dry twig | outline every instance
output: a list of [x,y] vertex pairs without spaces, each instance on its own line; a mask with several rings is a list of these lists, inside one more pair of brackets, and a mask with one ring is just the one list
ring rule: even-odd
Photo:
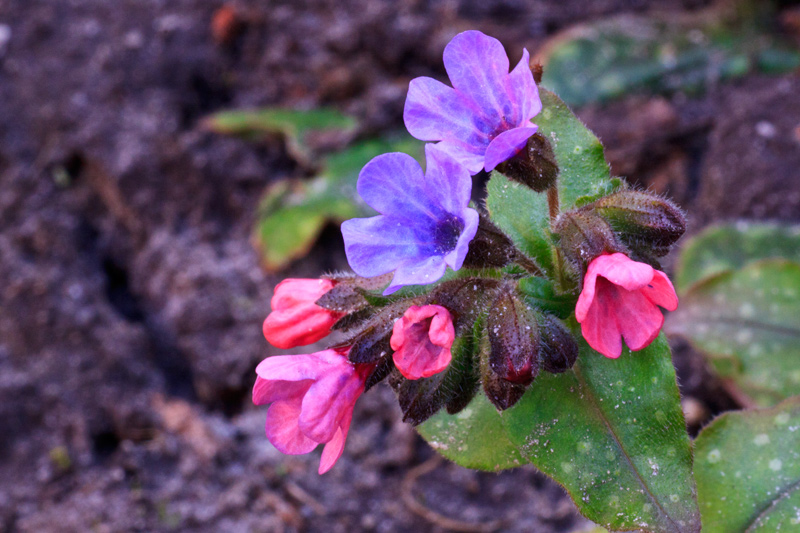
[[411,511],[426,520],[442,528],[453,531],[469,533],[489,533],[499,530],[504,523],[500,520],[479,523],[473,523],[452,519],[430,509],[418,501],[414,495],[414,486],[417,479],[436,469],[442,462],[442,456],[437,455],[410,470],[403,481],[401,489],[403,502]]

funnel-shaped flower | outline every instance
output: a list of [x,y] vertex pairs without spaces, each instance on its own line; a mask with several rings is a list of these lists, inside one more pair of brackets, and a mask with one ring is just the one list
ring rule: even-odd
[[280,452],[293,455],[309,453],[320,443],[325,443],[319,468],[320,475],[327,472],[341,456],[351,421],[355,402],[365,389],[366,372],[350,363],[342,353],[331,349],[311,354],[275,356],[263,360],[255,370],[258,375],[253,391],[253,402],[257,405],[272,403],[268,410],[265,428],[268,439]]
[[411,80],[404,111],[404,122],[412,136],[424,141],[440,141],[436,146],[450,155],[474,174],[482,170],[491,170],[498,164],[510,158],[523,148],[538,127],[529,121],[541,111],[542,106],[529,64],[529,54],[525,49],[518,65],[509,74],[509,60],[500,41],[477,31],[466,31],[455,36],[444,49],[444,65],[453,87],[448,86],[431,78],[422,77]]
[[666,275],[646,264],[633,261],[621,253],[600,255],[589,264],[584,280],[584,286],[576,305],[575,313],[577,321],[581,324],[582,334],[592,348],[610,358],[619,358],[622,348],[621,337],[623,337],[628,347],[635,352],[649,345],[658,335],[664,321],[659,306],[671,311],[677,309],[678,301],[674,288]]
[[263,333],[268,342],[279,348],[284,349],[310,344],[322,339],[329,334],[334,323],[342,317],[343,313],[331,311],[316,305],[316,301],[333,288],[335,282],[324,279],[290,279],[283,281],[276,286],[271,302],[272,311],[263,323]]
[[424,174],[420,166],[411,156],[401,153],[390,153],[375,157],[361,170],[357,185],[358,191],[366,203],[382,214],[371,218],[351,219],[342,224],[346,255],[351,268],[360,276],[373,277],[395,271],[394,278],[383,294],[391,294],[404,285],[429,284],[441,278],[448,265],[454,270],[460,269],[468,250],[469,243],[476,234],[479,218],[478,213],[467,206],[470,200],[471,180],[466,170],[429,144],[426,148],[427,170]]
[[414,380],[431,376],[445,369],[451,361],[451,349],[455,335],[451,315],[447,309],[438,305],[426,305],[424,306],[412,306],[394,324],[393,331],[390,341],[391,348],[395,350],[393,357],[394,364],[404,377]]

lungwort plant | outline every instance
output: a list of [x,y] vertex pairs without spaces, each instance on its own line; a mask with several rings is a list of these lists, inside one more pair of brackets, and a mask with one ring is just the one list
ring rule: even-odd
[[[375,156],[360,172],[356,192],[378,215],[347,220],[342,225],[346,254],[353,273],[335,273],[319,279],[288,279],[277,286],[263,332],[273,346],[288,348],[315,343],[333,334],[326,349],[311,354],[271,356],[258,365],[253,401],[267,405],[266,438],[284,454],[305,454],[323,444],[319,473],[332,469],[345,447],[355,405],[361,395],[384,379],[395,389],[403,415],[438,452],[465,467],[494,471],[530,463],[562,485],[585,516],[613,531],[697,532],[703,521],[708,531],[775,531],[774,525],[796,523],[800,467],[796,454],[800,413],[796,398],[761,414],[725,415],[703,433],[696,444],[699,461],[695,478],[692,442],[687,434],[670,349],[661,331],[664,310],[678,309],[678,295],[658,263],[685,231],[684,213],[667,198],[632,188],[610,175],[601,144],[556,95],[539,87],[526,50],[513,70],[500,41],[473,30],[456,35],[443,52],[450,85],[425,77],[411,81],[403,117],[410,135],[426,142],[424,170],[410,155],[397,152]],[[472,174],[491,171],[485,206],[471,203]],[[739,443],[736,437],[754,429],[759,433]]]

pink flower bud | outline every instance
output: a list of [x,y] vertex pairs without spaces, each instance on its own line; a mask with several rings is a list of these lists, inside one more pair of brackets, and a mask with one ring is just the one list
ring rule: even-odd
[[622,348],[621,337],[633,352],[647,347],[658,335],[665,320],[658,306],[671,311],[677,309],[678,299],[672,284],[666,275],[646,264],[633,261],[622,253],[599,255],[589,264],[584,280],[584,286],[576,305],[575,316],[581,326],[582,334],[590,346],[607,357],[616,358],[620,356]]
[[367,376],[371,367],[364,365],[355,366],[348,361],[345,353],[330,349],[311,354],[274,356],[263,360],[255,370],[258,375],[253,391],[253,402],[257,405],[272,403],[268,410],[265,428],[267,439],[282,453],[294,455],[309,453],[319,444],[325,444],[319,468],[320,475],[330,470],[342,454],[350,425],[355,403],[364,390]]
[[271,301],[272,311],[263,323],[263,333],[268,342],[281,349],[286,349],[313,343],[327,336],[335,322],[341,318],[344,314],[323,308],[314,303],[334,287],[335,281],[323,279],[289,279],[283,281],[277,285]]
[[393,357],[395,365],[404,377],[414,380],[431,376],[445,369],[451,361],[451,348],[455,336],[451,315],[447,309],[438,305],[426,305],[424,306],[411,306],[400,319],[395,322],[390,342],[391,348],[395,351]]

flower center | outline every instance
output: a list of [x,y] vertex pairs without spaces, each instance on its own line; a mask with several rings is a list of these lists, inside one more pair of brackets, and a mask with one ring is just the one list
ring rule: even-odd
[[437,253],[446,254],[453,250],[456,246],[458,239],[464,228],[464,222],[458,217],[449,213],[445,218],[439,221],[434,231],[435,248]]

